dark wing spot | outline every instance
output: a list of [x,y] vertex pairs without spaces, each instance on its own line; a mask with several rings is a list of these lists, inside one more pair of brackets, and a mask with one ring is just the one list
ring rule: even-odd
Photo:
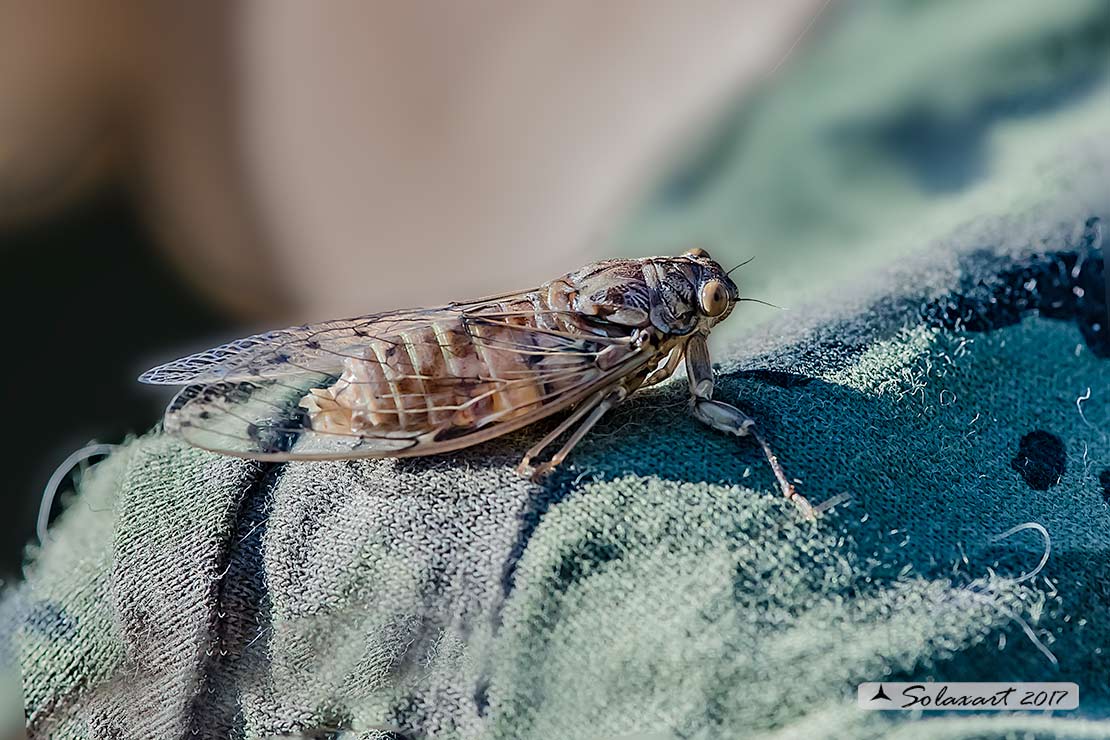
[[1059,437],[1044,430],[1034,430],[1021,438],[1017,455],[1011,460],[1011,467],[1019,473],[1032,489],[1044,491],[1056,484],[1065,473],[1066,455],[1064,446]]
[[246,432],[249,438],[253,441],[260,452],[270,454],[290,451],[301,431],[287,426],[277,426],[280,422],[275,422],[275,426],[251,423],[246,424]]
[[181,390],[172,400],[168,408],[168,412],[175,412],[180,410],[189,402],[199,397],[204,389],[204,386],[195,385],[188,386]]
[[220,383],[207,387],[203,392],[204,400],[210,400],[214,398],[221,398],[225,401],[232,404],[248,402],[258,386],[246,381],[237,383]]
[[305,346],[310,349],[314,350],[318,350],[321,346],[319,342],[315,340],[309,340],[305,342]]
[[1108,504],[1110,504],[1110,468],[1104,468],[1099,475],[1099,482],[1102,489],[1103,500]]

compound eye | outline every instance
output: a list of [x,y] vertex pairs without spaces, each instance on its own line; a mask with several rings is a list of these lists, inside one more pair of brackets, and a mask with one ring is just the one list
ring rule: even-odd
[[688,250],[683,253],[686,256],[702,259],[712,259],[709,253],[704,248],[696,247]]
[[725,312],[729,305],[729,292],[721,280],[712,279],[702,285],[699,295],[699,301],[702,312],[709,317],[716,317]]

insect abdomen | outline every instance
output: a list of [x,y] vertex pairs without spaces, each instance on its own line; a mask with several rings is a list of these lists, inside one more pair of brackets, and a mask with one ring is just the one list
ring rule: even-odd
[[[435,322],[392,336],[370,341],[360,356],[344,359],[342,376],[330,387],[312,390],[300,403],[308,412],[313,430],[347,434],[431,429],[446,426],[473,427],[492,420],[503,421],[537,408],[562,380],[541,372],[548,354],[534,343],[534,332],[514,331],[514,326],[535,328],[534,319],[513,318],[513,322],[460,313],[457,319]],[[522,307],[535,308],[528,302],[514,301],[512,305],[498,306],[490,312],[519,315]]]

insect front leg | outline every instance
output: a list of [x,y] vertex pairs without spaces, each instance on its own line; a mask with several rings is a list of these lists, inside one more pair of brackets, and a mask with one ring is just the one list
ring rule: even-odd
[[[580,406],[534,446],[528,450],[517,468],[518,474],[530,476],[531,480],[536,481],[557,467],[606,412],[626,397],[628,392],[622,385],[604,389],[585,400]],[[565,443],[551,459],[535,467],[531,467],[531,461],[553,442],[576,424],[579,424]]]
[[761,447],[786,498],[794,502],[806,518],[815,519],[815,511],[806,499],[795,491],[769,445],[757,430],[755,420],[734,406],[712,399],[714,381],[712,367],[705,335],[698,334],[688,340],[685,353],[691,393],[691,407],[694,416],[704,423],[715,429],[739,436],[751,435]]
[[677,369],[683,358],[683,352],[681,347],[675,347],[668,356],[665,364],[652,371],[643,382],[640,387],[645,388],[660,383],[672,376]]

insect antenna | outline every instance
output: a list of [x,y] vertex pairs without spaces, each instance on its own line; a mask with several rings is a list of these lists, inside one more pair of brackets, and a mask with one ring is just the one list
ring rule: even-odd
[[756,256],[752,256],[752,257],[728,270],[725,274],[728,275],[734,271],[748,264],[754,260]]
[[737,301],[742,302],[746,301],[749,302],[754,302],[781,310],[786,310],[782,307],[777,305],[760,299],[750,298],[738,298]]

